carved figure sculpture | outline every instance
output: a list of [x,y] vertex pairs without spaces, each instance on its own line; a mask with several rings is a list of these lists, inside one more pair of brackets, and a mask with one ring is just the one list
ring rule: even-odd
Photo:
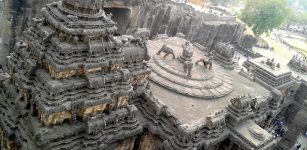
[[307,73],[307,63],[304,57],[303,60],[301,57],[300,59],[298,55],[295,56],[293,56],[293,57],[289,63],[288,65],[297,70],[304,73]]
[[242,96],[236,97],[230,100],[231,103],[233,107],[239,110],[248,109],[246,108],[250,107],[253,101],[254,100],[250,97],[252,96],[247,95],[249,96]]
[[28,47],[26,43],[21,40],[22,41],[20,41],[17,43],[15,45],[16,50],[27,49],[27,47]]
[[231,44],[227,43],[218,42],[217,45],[216,43],[213,49],[215,50],[212,53],[212,54],[214,57],[215,61],[222,65],[225,69],[233,70],[234,68],[234,64],[233,57],[234,59],[235,50],[233,46]]
[[212,62],[214,58],[213,56],[209,56],[209,58],[207,59],[201,58],[203,59],[198,60],[195,64],[197,65],[201,62],[204,64],[205,68],[211,70],[212,68],[213,62]]
[[192,49],[190,48],[192,47],[191,43],[187,41],[186,43],[182,45],[183,50],[182,54],[179,59],[181,62],[190,61],[191,61],[191,57],[192,58],[194,53]]
[[193,64],[192,61],[185,61],[183,67],[185,73],[187,73],[187,76],[189,77],[193,76],[191,74],[193,68]]
[[268,60],[264,63],[267,65],[272,69],[275,70],[277,66],[276,67],[276,63],[274,59],[273,57],[273,59],[269,60],[271,59],[266,59]]
[[78,17],[73,15],[67,15],[67,17],[70,21],[75,22],[79,21],[78,20]]
[[226,121],[225,120],[225,116],[223,111],[218,111],[214,113],[207,116],[206,115],[207,122],[207,126],[210,130],[211,129],[215,128],[219,126],[224,126]]
[[149,40],[150,35],[150,31],[146,28],[139,28],[138,30],[134,35],[134,37],[138,37],[143,39],[144,40]]
[[215,46],[215,51],[218,53],[222,56],[226,58],[230,58],[234,57],[234,52],[235,54],[234,48],[229,44],[227,44],[219,42],[219,44],[218,42]]
[[174,49],[172,49],[166,44],[164,44],[160,50],[155,54],[160,55],[162,51],[163,52],[167,54],[164,55],[164,58],[171,54],[173,57],[174,60],[176,58],[174,53],[173,50]]
[[4,81],[10,78],[10,75],[2,70],[1,68],[0,71],[0,82]]

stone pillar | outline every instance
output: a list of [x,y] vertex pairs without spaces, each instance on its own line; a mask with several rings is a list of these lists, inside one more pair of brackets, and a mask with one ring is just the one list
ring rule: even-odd
[[128,139],[121,141],[118,145],[117,150],[132,150],[134,146],[134,144],[135,138],[128,138]]
[[148,132],[146,133],[142,136],[141,143],[139,149],[144,150],[142,149],[146,150],[144,149],[149,150],[154,150],[155,143],[155,139],[154,134],[150,133],[152,132]]
[[307,126],[307,121],[306,123],[307,117],[307,100],[305,100],[305,106],[298,112],[289,126],[287,131],[284,137],[279,143],[276,148],[278,150],[288,150],[292,148],[296,143],[298,138],[303,131],[305,126]]

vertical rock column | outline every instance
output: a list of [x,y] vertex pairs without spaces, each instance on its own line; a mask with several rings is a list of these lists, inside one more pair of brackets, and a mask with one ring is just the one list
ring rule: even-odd
[[150,133],[152,132],[148,132],[144,134],[141,141],[140,148],[138,149],[154,150],[155,146],[154,148],[155,144],[155,139],[154,134]]
[[134,144],[135,138],[130,138],[125,140],[120,143],[119,144],[117,148],[117,150],[132,150],[134,146]]
[[0,65],[4,65],[4,61],[6,56],[8,55],[9,51],[7,47],[5,45],[6,41],[4,40],[8,40],[5,38],[8,37],[7,32],[8,28],[10,25],[8,19],[8,14],[9,12],[7,8],[7,1],[0,1]]
[[297,114],[292,122],[289,126],[288,130],[285,135],[283,139],[281,140],[276,149],[279,150],[288,150],[292,148],[296,143],[298,138],[301,134],[302,133],[305,126],[307,126],[307,121],[306,123],[307,117],[307,102],[306,100],[305,108],[301,109]]

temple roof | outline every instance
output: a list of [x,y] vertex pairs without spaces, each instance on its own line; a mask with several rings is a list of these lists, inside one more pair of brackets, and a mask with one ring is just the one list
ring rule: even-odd
[[63,3],[67,4],[76,8],[81,8],[86,9],[97,10],[101,9],[103,4],[103,0],[63,0]]
[[265,57],[259,57],[261,58],[251,59],[250,62],[251,62],[255,65],[262,68],[262,69],[271,74],[275,77],[277,78],[281,76],[287,75],[291,75],[291,71],[286,67],[284,66],[286,65],[281,65],[281,67],[279,68],[274,69],[270,68],[271,67],[261,62],[264,62],[268,59]]
[[88,9],[78,9],[73,6],[66,6],[67,4],[60,2],[50,4],[46,5],[46,7],[42,9],[42,13],[47,22],[57,29],[69,34],[74,35],[86,35],[84,36],[102,35],[107,33],[111,33],[117,29],[114,22],[111,19],[111,15],[106,15],[102,9],[94,9],[96,10],[91,9],[87,10]]

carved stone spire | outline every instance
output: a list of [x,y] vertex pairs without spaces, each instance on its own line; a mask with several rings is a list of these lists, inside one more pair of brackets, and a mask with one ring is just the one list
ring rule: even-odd
[[91,14],[99,12],[100,8],[101,10],[103,6],[105,0],[63,0],[63,4],[66,8],[82,13],[87,13]]

